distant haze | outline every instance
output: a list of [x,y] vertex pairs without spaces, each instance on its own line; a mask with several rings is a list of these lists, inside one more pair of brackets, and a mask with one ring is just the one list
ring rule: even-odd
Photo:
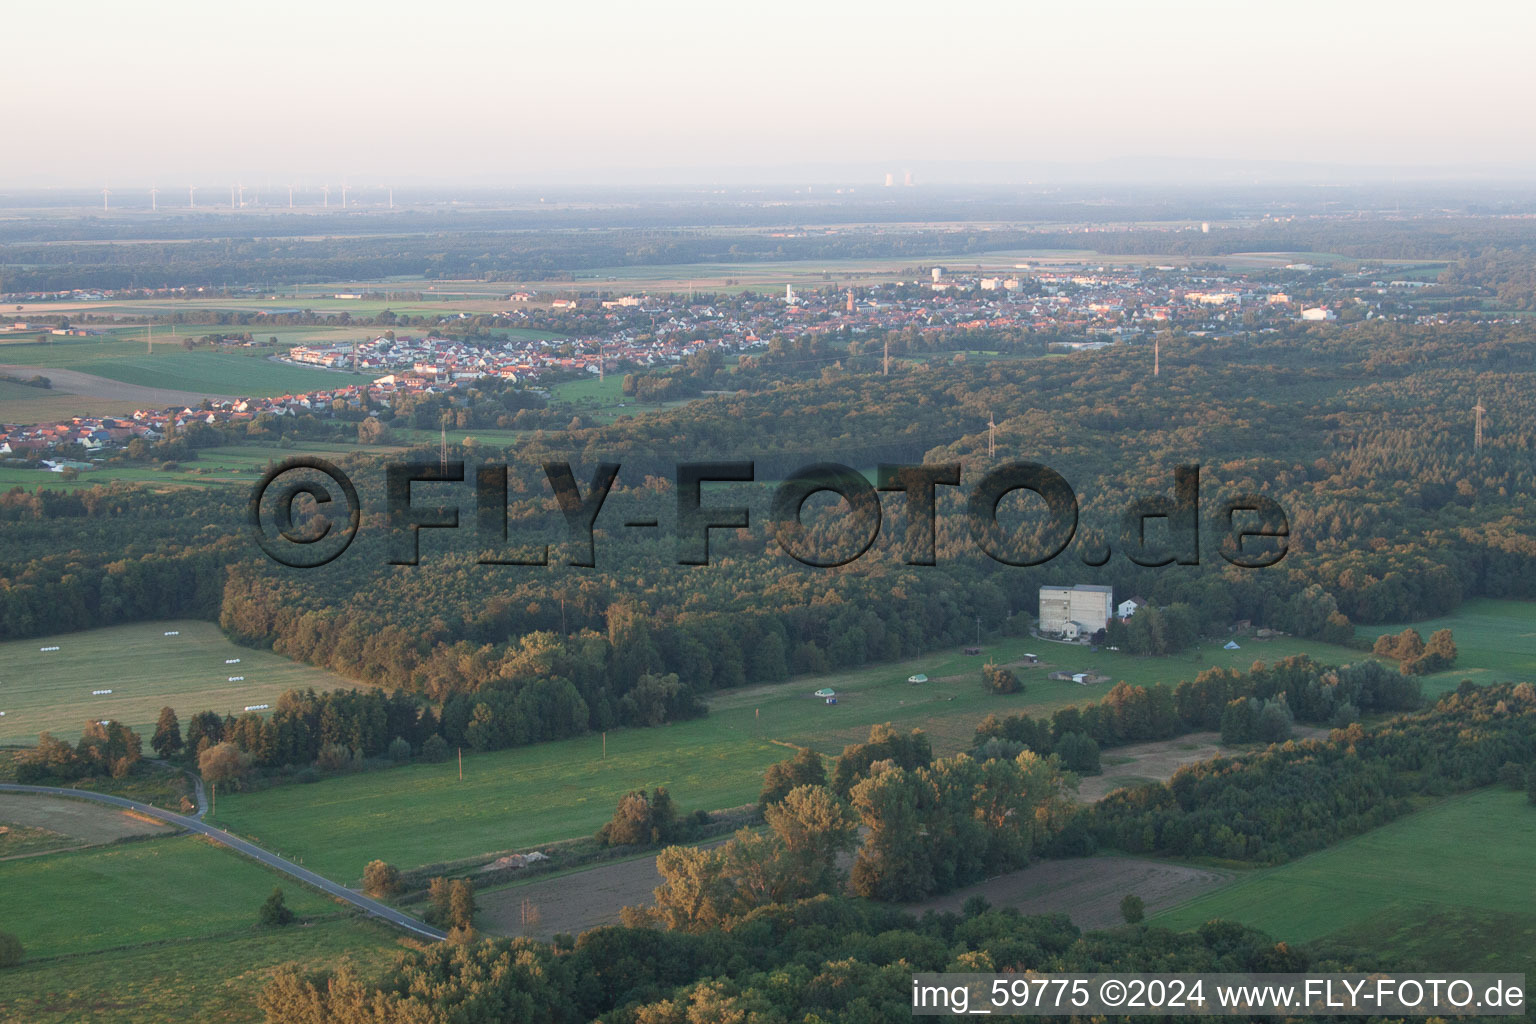
[[0,70],[1,187],[179,187],[194,183],[477,184],[843,181],[877,187],[912,170],[915,184],[1101,177],[1107,180],[1517,178],[1536,168],[1535,4],[1476,0],[1454,4],[1375,0],[1258,2],[806,2],[743,4],[687,2],[549,4],[330,0],[249,4],[62,2],[9,5]]

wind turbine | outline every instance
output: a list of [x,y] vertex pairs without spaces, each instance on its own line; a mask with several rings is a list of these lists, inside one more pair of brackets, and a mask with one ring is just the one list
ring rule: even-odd
[[346,210],[348,203],[348,196],[349,184],[344,183],[342,187],[342,208]]
[[232,185],[231,188],[231,206],[232,212],[236,207],[236,186]]
[[100,191],[103,197],[103,207],[104,211],[109,210],[108,198],[111,193],[108,188],[104,188]]
[[288,187],[288,205],[291,210],[294,206],[293,194],[295,185],[290,184]]
[[152,212],[157,211],[157,196],[159,191],[157,187],[151,187],[150,192],[152,207]]
[[244,195],[243,183],[237,186],[239,194],[239,204],[242,209],[245,207],[246,203]]
[[323,185],[322,188],[324,196],[323,205],[324,207],[328,208],[329,204],[329,195],[331,190],[329,185]]
[[388,208],[394,209],[392,185],[388,190]]
[[197,186],[189,186],[189,209],[195,209],[195,194],[197,190]]

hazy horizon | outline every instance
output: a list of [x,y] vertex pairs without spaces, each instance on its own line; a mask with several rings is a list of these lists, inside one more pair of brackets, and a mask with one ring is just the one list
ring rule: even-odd
[[286,0],[253,11],[207,7],[178,0],[147,9],[88,2],[8,12],[13,50],[0,68],[0,117],[11,148],[0,188],[185,187],[193,182],[525,185],[839,182],[879,187],[887,173],[923,184],[1093,179],[1262,181],[1517,180],[1536,170],[1536,139],[1521,129],[1536,105],[1536,74],[1522,50],[1536,24],[1536,7],[1471,2],[1449,26],[1439,5],[1369,1],[1339,6],[1308,0],[1278,8],[1210,3],[1037,5],[985,3],[962,9],[896,3],[819,5],[800,0],[744,16],[701,3],[526,10],[461,3],[424,8],[394,2],[303,5]]

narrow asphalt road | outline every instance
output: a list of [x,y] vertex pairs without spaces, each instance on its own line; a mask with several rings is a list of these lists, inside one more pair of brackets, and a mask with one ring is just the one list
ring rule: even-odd
[[350,904],[367,914],[422,937],[440,941],[446,939],[445,933],[421,921],[341,885],[225,831],[206,824],[196,818],[164,810],[120,797],[77,789],[0,783],[0,792],[32,793],[63,797],[84,799],[129,809],[204,836]]

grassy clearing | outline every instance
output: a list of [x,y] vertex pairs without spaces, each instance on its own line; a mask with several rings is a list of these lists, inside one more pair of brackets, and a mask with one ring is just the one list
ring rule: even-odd
[[1281,867],[1252,872],[1233,884],[1155,916],[1154,924],[1186,929],[1215,918],[1232,919],[1265,930],[1280,941],[1303,942],[1329,937],[1358,941],[1362,948],[1393,954],[1436,957],[1429,969],[1536,971],[1536,888],[1530,884],[1531,850],[1536,847],[1536,812],[1519,792],[1486,790],[1437,803],[1408,817]]
[[343,912],[339,904],[230,851],[195,836],[175,837],[0,863],[0,891],[6,892],[6,929],[20,937],[29,959],[60,956],[200,935],[211,935],[254,927],[259,907],[275,885],[283,888],[288,906],[302,917]]
[[[148,741],[162,706],[173,706],[184,720],[200,709],[239,714],[249,704],[274,703],[283,691],[294,688],[332,689],[352,685],[337,675],[271,653],[239,647],[228,641],[214,623],[195,620],[175,620],[110,627],[65,635],[0,643],[0,711],[0,741],[32,741],[44,729],[67,738],[76,738],[87,721],[115,718],[136,729]],[[61,650],[42,653],[40,647],[56,645]],[[111,695],[92,695],[96,689],[112,689]],[[225,659],[240,658],[239,664],[225,665]],[[229,682],[229,676],[244,676],[241,682]],[[178,631],[180,636],[165,637],[165,631]]]
[[264,1018],[255,1001],[276,966],[295,962],[303,970],[333,968],[347,959],[367,978],[383,970],[403,946],[396,933],[377,924],[347,917],[269,932],[253,929],[212,937],[200,937],[48,961],[30,961],[6,971],[0,991],[0,1019],[37,1024],[64,1024],[87,1020],[100,1024],[152,1024],[193,1019],[204,1024],[256,1024]]
[[1427,639],[1432,632],[1444,628],[1452,629],[1458,650],[1458,666],[1423,678],[1425,694],[1433,695],[1451,691],[1465,678],[1479,684],[1536,679],[1536,602],[1490,599],[1474,599],[1464,603],[1452,615],[1420,622],[1360,628],[1357,634],[1372,640],[1385,633],[1397,633],[1412,625]]

